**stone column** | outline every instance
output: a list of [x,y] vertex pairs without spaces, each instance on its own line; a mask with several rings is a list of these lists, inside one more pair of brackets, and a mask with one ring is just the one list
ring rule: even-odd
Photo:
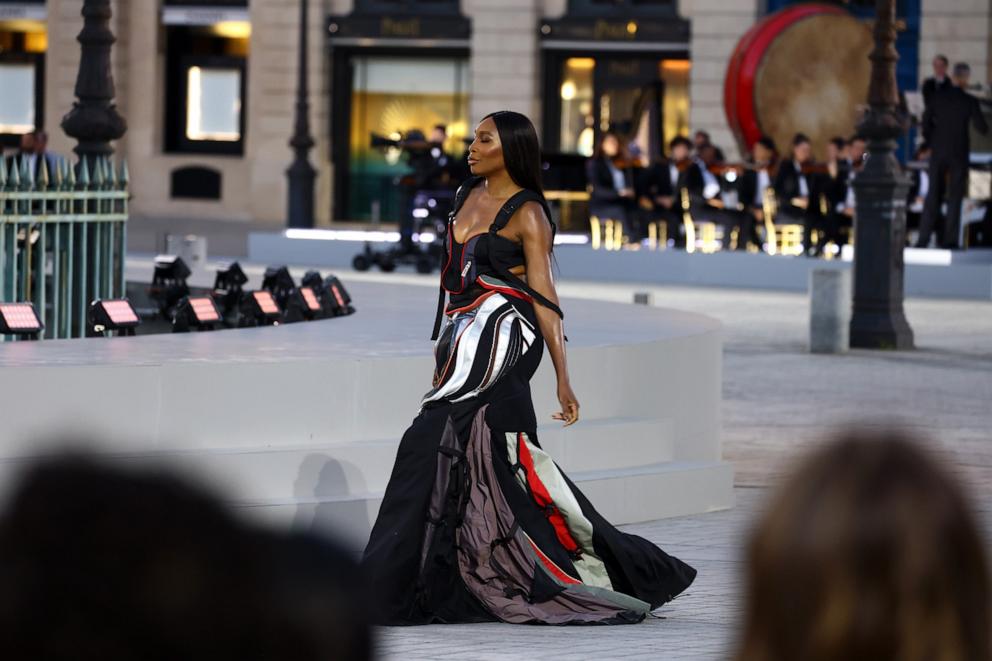
[[759,0],[683,0],[679,4],[680,14],[691,22],[690,57],[691,62],[690,81],[690,120],[691,130],[704,130],[710,133],[712,141],[723,149],[730,160],[739,159],[736,142],[728,125],[723,105],[723,88],[727,65],[733,50],[741,36],[755,23],[759,10]]
[[971,65],[971,79],[973,83],[987,84],[992,78],[992,4],[987,0],[922,0],[919,58],[920,81],[932,74],[931,60],[940,52],[948,57],[952,65],[961,60]]
[[474,129],[474,125],[482,116],[497,110],[513,110],[526,114],[537,127],[541,126],[539,91],[541,56],[538,41],[538,22],[542,7],[540,0],[462,0],[462,13],[472,20],[469,130]]

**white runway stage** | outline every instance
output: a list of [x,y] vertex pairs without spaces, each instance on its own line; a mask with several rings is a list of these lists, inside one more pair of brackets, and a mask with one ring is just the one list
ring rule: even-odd
[[[794,291],[807,291],[810,271],[815,268],[851,269],[851,249],[846,250],[841,259],[831,261],[739,252],[696,253],[690,254],[677,250],[604,251],[594,250],[587,245],[559,245],[555,251],[562,278],[575,281],[624,282],[663,285],[687,285]],[[907,248],[904,252],[906,296],[939,298],[992,300],[992,249],[957,251]],[[362,241],[328,239],[336,233],[326,230],[289,230],[281,233],[250,233],[248,247],[250,262],[266,264],[301,264],[337,268],[351,268],[352,257],[363,248]]]
[[[314,526],[338,532],[357,546],[364,542],[387,480],[399,439],[416,412],[419,398],[429,387],[432,368],[429,336],[437,290],[427,287],[347,282],[359,311],[351,317],[272,328],[235,330],[186,335],[9,343],[0,345],[0,418],[0,487],[6,487],[22,464],[70,437],[133,464],[174,464],[207,481],[232,503],[254,514],[304,527]],[[592,301],[565,300],[572,382],[582,405],[583,421],[565,432],[549,418],[555,407],[553,370],[547,356],[532,384],[544,445],[607,517],[621,524],[732,506],[732,468],[720,459],[721,344],[719,323],[706,317],[672,310]]]

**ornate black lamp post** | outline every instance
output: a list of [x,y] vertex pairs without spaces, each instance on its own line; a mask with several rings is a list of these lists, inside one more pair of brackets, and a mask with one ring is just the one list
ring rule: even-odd
[[113,103],[115,92],[110,59],[111,49],[115,39],[109,24],[112,14],[110,0],[84,0],[82,10],[85,25],[77,38],[82,50],[75,90],[78,101],[74,103],[72,110],[64,116],[61,125],[66,134],[76,139],[78,143],[74,150],[81,160],[86,159],[92,172],[93,161],[100,157],[109,157],[114,151],[109,141],[120,139],[127,130],[126,121],[121,117]]
[[307,228],[314,226],[314,184],[316,172],[309,160],[309,151],[315,144],[310,132],[309,118],[307,53],[308,47],[308,0],[300,0],[300,22],[297,96],[295,110],[295,130],[289,144],[293,148],[295,156],[292,164],[287,170],[289,188],[288,211],[288,226],[294,228]]
[[869,108],[858,128],[867,140],[868,159],[863,170],[854,180],[857,214],[855,225],[853,309],[850,330],[850,347],[881,349],[910,349],[914,347],[913,334],[903,311],[904,285],[904,260],[906,199],[910,180],[900,170],[894,154],[897,138],[905,128],[906,116],[900,111],[895,71],[898,54],[895,48],[895,0],[876,0],[877,15],[874,30],[875,47],[871,54],[872,72],[868,98]]

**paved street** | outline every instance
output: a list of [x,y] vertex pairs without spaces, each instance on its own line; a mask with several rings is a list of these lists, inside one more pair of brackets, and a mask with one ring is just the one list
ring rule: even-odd
[[734,510],[628,526],[624,529],[640,534],[694,565],[701,573],[691,589],[659,612],[662,617],[634,627],[557,628],[502,625],[436,626],[383,630],[379,641],[383,659],[630,659],[722,659],[731,648],[740,609],[740,576],[742,540],[766,495],[793,458],[816,443],[838,424],[894,422],[927,436],[968,482],[987,531],[992,529],[992,451],[988,430],[992,427],[992,303],[913,299],[907,303],[907,315],[916,332],[918,351],[899,353],[856,351],[843,356],[811,356],[805,349],[808,310],[805,296],[785,293],[666,287],[651,288],[562,283],[562,295],[628,300],[634,289],[652,291],[657,305],[701,312],[719,318],[726,326],[723,417],[725,457],[734,462],[737,473],[737,506]]

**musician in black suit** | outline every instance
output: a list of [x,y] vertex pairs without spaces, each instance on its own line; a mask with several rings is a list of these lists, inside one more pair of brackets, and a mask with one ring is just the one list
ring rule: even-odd
[[773,184],[778,202],[776,224],[802,224],[804,228],[803,250],[805,255],[810,256],[815,252],[812,243],[812,230],[819,225],[816,210],[819,205],[810,203],[812,190],[809,176],[803,168],[811,162],[812,149],[809,138],[805,134],[799,133],[793,137],[791,158],[782,160]]
[[758,232],[758,226],[764,224],[764,203],[765,191],[772,186],[776,170],[778,157],[774,141],[769,136],[763,136],[757,140],[752,148],[752,157],[748,167],[743,170],[738,180],[738,199],[744,215],[740,222],[742,235],[738,242],[738,248],[745,248],[748,241],[762,249],[762,242]]
[[[693,165],[683,171],[683,187],[689,192],[690,214],[694,220],[708,221],[723,227],[723,236],[722,247],[725,251],[731,247],[733,230],[742,226],[742,216],[737,209],[731,209],[724,206],[722,177],[717,176],[724,171],[724,164],[719,155],[719,150],[709,143],[700,149]],[[739,240],[737,245],[742,246],[744,241]]]
[[846,243],[849,230],[852,226],[852,216],[846,212],[852,165],[848,157],[848,143],[843,137],[834,137],[827,144],[826,172],[814,174],[814,199],[822,201],[821,218],[822,231],[816,252],[821,252],[827,242],[832,241],[841,247]]
[[680,194],[681,188],[689,187],[695,190],[702,190],[702,178],[697,165],[691,161],[690,155],[692,144],[688,139],[682,136],[676,136],[669,144],[670,158],[661,158],[642,170],[636,185],[639,205],[649,220],[660,220],[666,224],[668,238],[673,240],[676,247],[685,247],[685,238],[681,231],[683,227]]
[[590,188],[590,200],[589,205],[590,215],[602,221],[610,220],[621,223],[627,237],[637,240],[636,230],[633,226],[634,176],[619,137],[611,131],[603,134],[592,158],[587,161],[586,167],[587,181]]
[[970,152],[969,125],[973,123],[979,132],[987,134],[988,128],[977,99],[965,91],[970,75],[970,67],[965,63],[956,63],[953,72],[954,87],[937,92],[924,115],[923,128],[925,140],[933,147],[929,168],[929,189],[921,221],[917,247],[927,247],[939,217],[941,204],[946,187],[947,197],[947,213],[945,229],[941,247],[951,249],[959,248],[961,206],[967,184]]
[[949,61],[946,56],[939,54],[933,59],[932,64],[934,75],[925,79],[921,87],[921,91],[925,109],[929,108],[933,99],[934,95],[938,92],[951,88],[953,84],[948,74]]

